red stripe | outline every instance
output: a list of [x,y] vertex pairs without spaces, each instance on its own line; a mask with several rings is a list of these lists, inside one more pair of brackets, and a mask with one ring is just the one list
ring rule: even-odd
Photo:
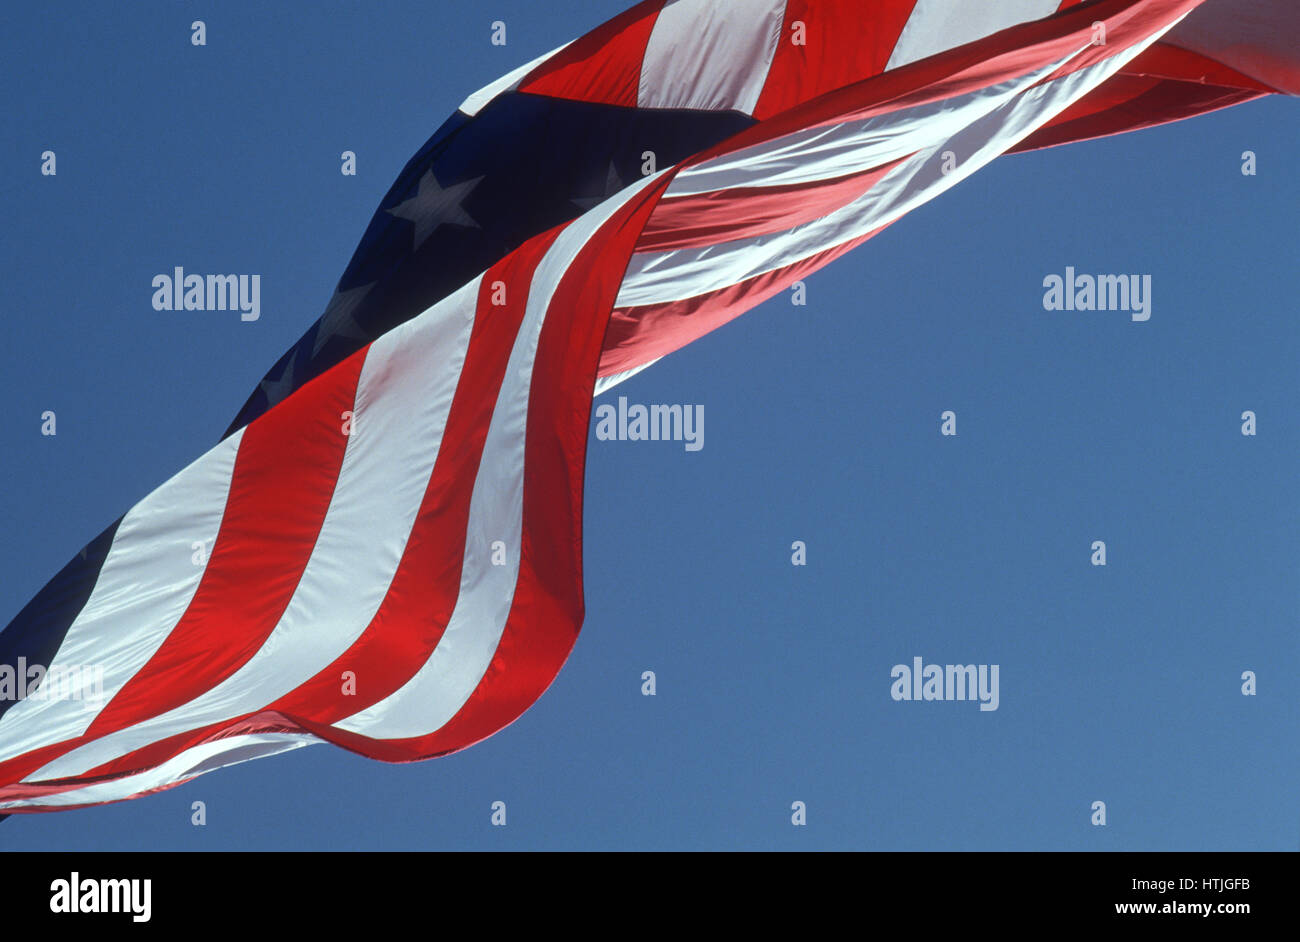
[[526,438],[520,575],[503,635],[484,676],[464,706],[444,727],[428,735],[401,740],[379,740],[307,722],[304,729],[345,748],[385,761],[413,761],[457,751],[491,735],[518,718],[550,685],[572,648],[582,621],[581,510],[587,436],[596,370],[605,326],[638,234],[672,176],[670,172],[615,213],[583,247],[559,282],[541,333],[531,381]]
[[[390,695],[413,677],[439,643],[460,594],[470,504],[490,423],[527,303],[535,270],[562,230],[555,229],[531,240],[489,269],[481,285],[471,339],[434,468],[401,561],[381,607],[359,640],[319,675],[267,708],[292,718],[300,716],[320,722],[333,723]],[[342,672],[354,671],[359,681],[356,697],[340,695]],[[504,286],[504,305],[492,304],[497,282]]]
[[832,179],[770,187],[738,187],[679,197],[664,198],[656,207],[636,247],[637,252],[665,251],[674,249],[704,247],[720,243],[785,231],[820,218],[847,205],[864,194],[883,176],[907,158],[903,157],[876,168]]
[[[764,119],[833,90],[883,72],[917,0],[878,0],[865,11],[861,0],[787,0],[783,28],[764,87],[753,113],[755,118]],[[795,45],[795,24],[802,24],[805,44]]]
[[1121,70],[1121,74],[1149,76],[1198,83],[1254,90],[1271,94],[1276,90],[1222,63],[1195,52],[1164,42],[1157,42],[1137,56]]
[[[184,614],[156,652],[97,715],[83,735],[24,753],[0,764],[0,781],[17,781],[56,758],[92,740],[177,707],[229,677],[254,655],[283,615],[306,566],[328,509],[348,440],[343,433],[343,412],[352,408],[366,347],[321,376],[304,386],[246,428],[236,456],[228,499],[215,543],[194,596]],[[175,552],[192,553],[190,545],[178,545]]]
[[540,95],[636,108],[643,58],[657,17],[665,0],[645,0],[580,38],[541,65],[520,84],[519,91]]
[[[699,165],[711,159],[812,127],[859,119],[966,93],[1037,70],[1089,44],[1093,34],[1092,23],[1105,22],[1110,46],[1091,47],[1076,55],[1062,74],[1111,56],[1194,8],[1202,0],[1103,0],[1053,17],[1016,26],[958,48],[876,76],[781,113],[684,162],[683,166]],[[601,377],[623,372],[673,351],[739,315],[797,278],[778,281],[770,274],[697,298],[668,304],[615,312],[607,337],[607,348],[599,366]],[[751,297],[744,286],[752,282],[761,289]]]
[[1048,129],[1082,118],[1114,111],[1129,105],[1132,101],[1161,83],[1160,79],[1147,76],[1127,75],[1121,72],[1073,104],[1035,131],[1033,136],[1041,135]]
[[1022,152],[1111,135],[1181,120],[1259,97],[1275,90],[1215,60],[1162,41],[1139,54],[1116,75],[1072,105],[1008,152]]
[[[1100,0],[1054,16],[1014,26],[985,38],[877,75],[787,110],[744,131],[685,161],[682,166],[691,166],[802,130],[862,119],[970,93],[1035,71],[1074,53],[1069,65],[1056,74],[1064,75],[1101,62],[1137,42],[1200,4],[1200,0]],[[1108,46],[1091,46],[1093,21],[1106,23]]]
[[[582,601],[580,544],[582,472],[591,399],[603,328],[625,271],[637,235],[672,174],[668,174],[617,213],[586,245],[561,279],[542,330],[530,395],[525,463],[524,530],[519,582],[503,639],[482,683],[454,719],[434,735],[399,741],[376,740],[336,729],[327,723],[365,707],[360,696],[340,700],[340,677],[328,670],[314,678],[315,709],[325,708],[324,722],[303,714],[289,715],[273,708],[163,739],[66,781],[0,788],[0,799],[17,797],[31,788],[59,790],[114,779],[154,766],[196,744],[263,727],[270,716],[279,730],[313,732],[322,738],[374,758],[403,762],[465,747],[511,722],[546,689],[566,658],[581,623]],[[490,308],[491,281],[506,280],[508,303],[524,303],[532,269],[563,226],[530,240],[495,268],[509,277],[487,279],[479,302]],[[496,395],[480,389],[471,396],[467,387],[468,412],[461,419],[468,435],[484,437]],[[474,474],[465,467],[447,469],[457,486],[472,489]],[[415,587],[426,574],[404,558],[403,567]],[[484,332],[484,343],[500,344],[501,323]],[[388,653],[376,650],[359,683]],[[400,669],[409,677],[425,660],[409,661]],[[434,640],[427,625],[415,629],[426,632],[420,646]],[[297,691],[272,707],[279,707],[299,696]],[[469,506],[465,493],[457,503]]]
[[[619,212],[581,250],[557,286],[541,333],[530,393],[526,439],[523,532],[519,580],[502,640],[485,676],[460,712],[441,731],[407,740],[376,740],[328,725],[369,705],[380,687],[345,699],[339,695],[341,669],[356,669],[359,685],[387,657],[404,657],[403,681],[422,665],[431,650],[428,625],[413,630],[424,633],[419,659],[413,649],[396,656],[376,647],[364,667],[344,668],[340,662],[320,674],[311,704],[295,703],[298,691],[256,714],[171,737],[89,771],[88,775],[114,777],[154,765],[197,743],[262,728],[274,716],[277,729],[307,732],[366,756],[393,761],[411,761],[464,748],[515,720],[550,684],[569,652],[581,623],[582,593],[580,543],[582,471],[594,378],[604,328],[596,329],[609,314],[638,233],[671,175],[664,178]],[[507,273],[508,300],[523,302],[525,288],[512,283],[511,277],[527,285],[537,261],[558,235],[559,228],[527,242],[497,267]],[[463,418],[467,433],[485,437],[496,393],[479,389],[480,404],[470,403]],[[459,501],[467,508],[478,459],[469,467],[447,468],[467,490]],[[395,615],[408,624],[418,623],[422,614],[406,608],[405,599]],[[404,558],[402,566],[416,587],[425,573]],[[490,295],[490,277],[480,298],[480,309]],[[456,523],[464,537],[465,522]]]
[[637,238],[673,175],[667,174],[618,211],[584,247],[557,286],[539,342],[530,393],[523,501],[523,539],[519,580],[503,635],[484,677],[453,720],[420,743],[421,755],[438,755],[462,749],[493,734],[518,718],[550,685],[572,649],[583,620],[582,525],[583,478],[594,385],[606,325]]
[[[1107,93],[1103,99],[1091,101],[1085,98],[1007,152],[1017,153],[1107,136],[1159,125],[1199,115],[1261,97],[1267,93],[1252,90],[1130,76],[1117,75],[1106,83]],[[1100,106],[1098,110],[1089,114],[1087,109]]]
[[179,623],[151,659],[99,713],[83,738],[91,740],[181,705],[237,672],[259,649],[283,616],[309,561],[334,493],[347,444],[344,413],[354,408],[356,391],[365,355],[364,349],[304,387],[247,429],[240,444],[225,513],[199,588]]
[[[0,787],[0,801],[35,800],[119,779],[138,771],[144,771],[146,767],[142,766],[122,773],[98,775],[88,772],[74,778],[40,783],[17,783]],[[217,734],[204,737],[203,742],[244,734],[268,732],[299,733],[303,731],[274,714],[261,713],[232,725]],[[7,809],[2,813],[36,813],[84,808],[130,800],[165,791],[192,780],[196,775],[171,783],[149,788],[118,799],[73,805],[54,805]]]
[[[357,641],[330,665],[280,699],[258,711],[168,737],[90,770],[87,775],[120,775],[159,764],[192,746],[241,731],[261,731],[247,725],[250,717],[269,712],[281,717],[281,729],[305,730],[301,723],[330,724],[365,709],[396,691],[420,669],[440,641],[459,594],[471,497],[495,403],[525,310],[535,268],[561,231],[557,228],[534,239],[492,267],[482,279],[470,341],[435,464],[396,573],[375,616]],[[496,283],[504,284],[504,305],[493,304]],[[344,672],[351,672],[354,694],[345,693]]]
[[608,376],[642,365],[679,349],[744,313],[861,244],[885,228],[881,228],[791,264],[710,293],[662,305],[653,305],[615,310],[612,316],[599,366],[599,376]]
[[[21,783],[11,786],[0,787],[0,801],[36,800],[82,788],[91,783],[78,781],[70,783],[55,785],[25,785]],[[69,805],[53,805],[26,807],[16,807],[4,809],[0,814],[23,814],[68,811],[101,806],[134,799],[162,792],[186,783],[190,778],[154,788],[147,789],[113,801],[100,801]]]
[[1171,45],[1200,53],[1253,77],[1272,91],[1300,96],[1300,2],[1289,0],[1216,0],[1206,4],[1169,32],[1163,40]]

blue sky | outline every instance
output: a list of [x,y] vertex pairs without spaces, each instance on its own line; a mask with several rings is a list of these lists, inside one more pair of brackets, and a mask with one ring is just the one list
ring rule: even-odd
[[[586,626],[552,689],[513,726],[463,753],[426,763],[388,766],[323,745],[221,771],[158,796],[104,808],[13,818],[0,826],[4,849],[480,849],[1297,850],[1297,563],[1300,559],[1295,301],[1300,103],[1276,98],[1155,130],[1000,160],[808,280],[806,307],[778,297],[623,385],[631,402],[703,404],[706,444],[590,441],[586,510]],[[376,205],[406,160],[469,92],[620,11],[624,0],[386,3],[138,5],[14,11],[0,50],[10,128],[0,145],[5,216],[5,449],[0,461],[0,617],[6,622],[83,543],[216,441],[261,375],[321,311]],[[180,264],[193,271],[261,273],[262,319],[248,325],[232,312],[154,312],[150,279]],[[1151,274],[1152,319],[1139,325],[1122,312],[1044,311],[1042,279],[1070,265],[1082,272]],[[1000,707],[892,701],[890,668],[913,660],[1000,665]],[[208,47],[190,46],[189,23],[207,21]],[[339,153],[357,152],[358,176],[339,175]],[[489,826],[494,800],[507,801],[508,827]],[[57,411],[58,436],[40,436],[40,414]],[[958,436],[939,435],[942,411],[957,412]],[[1089,565],[1092,541],[1107,542],[1108,566]],[[494,19],[507,21],[505,48],[487,42]],[[790,565],[792,540],[807,542],[808,566]],[[1258,673],[1258,696],[1241,696],[1242,671]],[[1245,409],[1258,413],[1258,436],[1239,434]],[[57,152],[57,177],[39,175],[45,149]],[[657,672],[657,696],[640,695],[642,671]],[[194,800],[207,803],[207,827],[190,826]],[[1242,151],[1257,153],[1258,176],[1241,175]],[[1095,800],[1107,802],[1107,826],[1088,823]],[[807,827],[790,825],[794,800],[807,803]]]

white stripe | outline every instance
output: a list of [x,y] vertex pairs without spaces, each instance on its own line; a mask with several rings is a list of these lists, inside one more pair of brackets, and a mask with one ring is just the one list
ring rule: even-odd
[[872,117],[804,129],[725,154],[683,169],[668,187],[664,198],[700,194],[731,188],[791,185],[829,180],[891,162],[953,135],[981,116],[999,108],[1073,57],[1073,52],[1058,62],[1033,72],[959,96],[894,110]]
[[[561,233],[535,269],[525,311],[490,422],[470,504],[462,578],[455,608],[436,649],[410,680],[387,698],[335,724],[336,728],[375,738],[398,739],[427,735],[439,729],[460,710],[484,676],[500,641],[513,601],[519,573],[527,411],[534,362],[541,331],[558,284],[590,237],[619,209],[663,173],[647,177],[575,220]],[[506,565],[492,565],[491,544],[500,539],[507,548]]]
[[[783,232],[706,246],[635,254],[630,263],[616,303],[619,308],[668,303],[730,286],[764,272],[779,268],[874,229],[947,188],[943,186],[918,194],[889,186],[912,165],[929,160],[938,144],[951,142],[988,115],[996,115],[995,127],[1002,125],[1001,109],[1025,97],[1029,87],[1061,66],[1068,58],[1034,72],[969,94],[860,121],[802,131],[704,164],[681,185],[682,192],[699,192],[727,187],[802,183],[866,170],[915,152],[917,156],[885,176],[871,190],[848,205],[813,222]],[[969,165],[971,152],[948,147],[961,155],[959,165]],[[913,197],[904,207],[896,205],[903,194]]]
[[0,719],[0,759],[8,759],[37,748],[82,735],[100,711],[151,658],[171,632],[191,602],[205,570],[193,562],[196,541],[210,552],[224,513],[237,452],[243,436],[241,429],[170,479],[133,507],[122,520],[88,600],[70,626],[50,667],[102,669],[103,697],[98,703],[82,700],[32,698],[16,703]]
[[156,767],[122,778],[90,784],[80,788],[34,798],[0,802],[0,812],[23,808],[58,808],[123,800],[142,793],[184,781],[217,769],[258,758],[262,758],[321,742],[318,738],[307,734],[259,733],[224,738],[192,747]]
[[571,44],[567,43],[515,69],[469,96],[463,101],[458,110],[469,116],[474,116],[496,97],[502,93],[514,89],[533,70]]
[[785,0],[675,0],[660,10],[644,54],[637,101],[641,108],[678,108],[716,110],[737,110],[751,114],[762,91],[781,35],[785,8]]
[[77,775],[162,738],[258,711],[319,673],[356,641],[370,623],[383,600],[400,561],[435,462],[469,342],[481,280],[480,276],[428,311],[385,334],[369,348],[359,377],[353,424],[336,484],[317,542],[285,613],[259,650],[234,674],[184,705],[101,738],[56,759],[25,780],[33,781]]
[[[784,267],[881,227],[929,200],[991,161],[1101,83],[1158,37],[1153,36],[1106,61],[1033,88],[1033,84],[1069,61],[1076,53],[1027,76],[954,99],[846,125],[793,134],[760,149],[704,165],[702,174],[683,186],[698,192],[705,176],[711,186],[751,186],[829,178],[878,166],[914,150],[917,155],[890,171],[872,189],[852,203],[817,220],[783,232],[695,248],[634,254],[616,303],[619,308],[671,303],[723,289],[755,276]],[[943,151],[953,151],[957,166],[948,174],[941,173]]]
[[887,71],[982,38],[1017,24],[1036,20],[1052,15],[1058,8],[1060,0],[917,0],[886,66]]
[[594,387],[593,398],[611,389],[662,359],[662,357],[657,357],[621,372],[598,378]]

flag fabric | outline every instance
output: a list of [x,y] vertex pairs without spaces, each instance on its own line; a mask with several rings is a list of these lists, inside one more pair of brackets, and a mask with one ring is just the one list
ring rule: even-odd
[[[1018,0],[978,4],[947,0],[738,0],[718,4],[649,0],[469,97],[409,162],[380,204],[322,316],[268,372],[229,428],[234,431],[352,352],[435,303],[531,236],[574,217],[641,176],[648,152],[660,167],[669,167],[779,114],[856,83],[873,82],[882,100],[930,80],[915,64],[939,55],[930,65],[955,70],[959,57],[1006,55],[1017,40],[997,32],[1065,12],[1096,42],[1105,9],[1079,0]],[[1098,85],[1007,149],[1022,151],[1157,125],[1274,93],[1300,94],[1300,7],[1288,0],[1208,0]],[[763,279],[741,305],[693,297],[688,322],[683,306],[640,305],[633,285],[614,319],[601,364],[599,392],[661,353],[680,347],[837,256],[806,253],[784,278],[774,269],[752,271]],[[772,194],[766,211],[774,217],[806,195],[797,188]],[[841,190],[821,190],[819,200],[853,193],[852,182]],[[897,85],[882,76],[911,67]],[[676,332],[664,334],[664,318],[670,319]]]
[[1000,155],[1158,124],[1271,93],[1300,94],[1300,15],[1283,0],[1018,0],[986,5],[954,0],[677,0],[651,0],[471,96],[408,164],[377,210],[322,317],[270,371],[218,445],[156,490],[80,552],[0,633],[0,812],[58,810],[132,798],[174,786],[216,768],[325,741],[383,761],[414,761],[463,749],[511,723],[546,690],[567,657],[582,624],[582,486],[591,397],[819,269]]

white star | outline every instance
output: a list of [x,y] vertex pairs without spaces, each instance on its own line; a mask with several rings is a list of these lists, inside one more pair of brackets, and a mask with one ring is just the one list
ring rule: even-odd
[[278,379],[272,380],[268,377],[261,381],[260,386],[266,394],[268,402],[268,409],[289,396],[294,390],[293,376],[294,372],[294,357],[292,351],[290,357]]
[[345,291],[336,291],[327,306],[318,326],[311,355],[313,359],[318,355],[322,347],[331,339],[337,337],[345,337],[368,342],[370,338],[353,317],[353,313],[376,282],[374,282]]
[[612,160],[609,164],[603,194],[596,196],[580,197],[569,200],[585,211],[594,207],[623,188],[623,184]]
[[463,201],[483,178],[482,176],[443,188],[430,169],[420,181],[417,192],[413,197],[386,210],[390,215],[410,220],[415,224],[413,250],[418,248],[440,225],[450,224],[474,228],[482,228],[462,207]]

